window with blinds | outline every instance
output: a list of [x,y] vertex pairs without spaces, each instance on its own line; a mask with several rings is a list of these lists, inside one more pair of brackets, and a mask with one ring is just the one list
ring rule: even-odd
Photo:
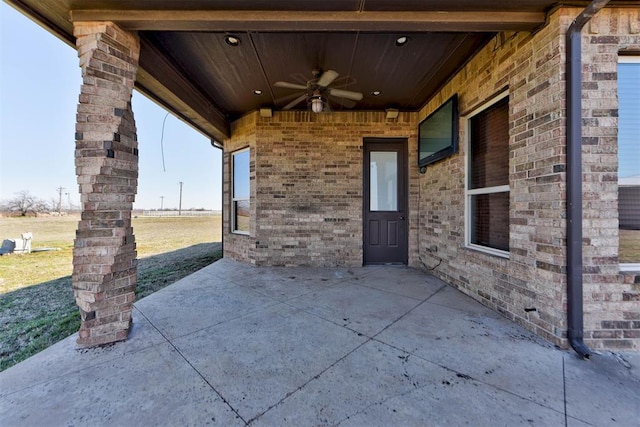
[[620,56],[618,66],[618,167],[618,203],[619,225],[619,260],[622,270],[640,270],[640,56]]
[[469,139],[468,147],[467,218],[467,245],[498,255],[508,256],[509,246],[509,133],[508,96],[505,94],[496,101],[470,118],[468,123]]

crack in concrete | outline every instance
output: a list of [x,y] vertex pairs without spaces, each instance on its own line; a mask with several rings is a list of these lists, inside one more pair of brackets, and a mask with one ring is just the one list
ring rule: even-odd
[[[304,388],[313,381],[319,379],[322,375],[362,347],[370,342],[374,341],[379,342],[375,337],[408,315],[443,289],[447,285],[442,285],[441,287],[428,297],[421,301],[371,337],[367,337],[365,341],[327,367],[300,386],[294,390],[288,393],[279,401],[254,417],[248,421],[247,425],[252,423],[274,408],[278,406],[291,396]],[[338,323],[301,309],[304,312],[332,323],[354,332],[358,332]],[[363,334],[357,333],[360,335],[365,336]]]
[[162,333],[141,310],[138,310],[141,314],[149,323],[183,359],[197,374],[215,393],[231,410],[245,425],[248,425],[247,421],[240,415],[237,409],[233,407],[230,403],[205,377],[188,359],[177,347],[173,342]]

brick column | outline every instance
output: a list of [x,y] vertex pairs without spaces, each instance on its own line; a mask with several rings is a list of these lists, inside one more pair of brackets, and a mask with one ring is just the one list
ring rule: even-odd
[[81,195],[82,213],[75,239],[73,262],[73,286],[75,298],[80,310],[82,321],[77,342],[82,348],[114,342],[126,339],[131,325],[136,281],[136,248],[131,221],[131,211],[137,188],[138,166],[138,154],[135,124],[131,107],[131,97],[138,65],[139,41],[137,35],[124,31],[112,23],[74,23],[74,33],[83,77],[77,113],[75,161],[77,178]]

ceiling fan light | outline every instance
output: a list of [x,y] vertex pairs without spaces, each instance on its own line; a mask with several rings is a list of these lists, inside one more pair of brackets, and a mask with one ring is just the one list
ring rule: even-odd
[[310,101],[311,105],[311,109],[314,113],[318,113],[322,112],[324,107],[324,103],[322,97],[318,96],[313,96]]

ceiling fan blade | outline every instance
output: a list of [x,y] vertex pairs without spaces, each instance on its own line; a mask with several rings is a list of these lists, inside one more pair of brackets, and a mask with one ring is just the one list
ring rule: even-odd
[[299,97],[302,94],[299,92],[295,92],[288,95],[280,97],[275,99],[274,104],[279,105],[283,105],[288,103],[295,98]]
[[284,105],[283,110],[289,110],[307,98],[307,94],[303,94],[285,106]]
[[276,87],[285,88],[302,90],[306,90],[307,86],[294,83],[285,82],[281,81],[278,81],[274,83],[275,88]]
[[333,70],[326,70],[320,77],[316,83],[318,86],[322,87],[326,87],[332,83],[339,75],[340,74]]
[[355,101],[344,98],[340,98],[333,96],[330,95],[329,98],[334,104],[339,105],[346,108],[352,108],[356,106],[356,102]]
[[363,98],[363,94],[358,92],[351,91],[331,88],[327,90],[329,94],[334,96],[348,99],[356,101],[362,100]]

